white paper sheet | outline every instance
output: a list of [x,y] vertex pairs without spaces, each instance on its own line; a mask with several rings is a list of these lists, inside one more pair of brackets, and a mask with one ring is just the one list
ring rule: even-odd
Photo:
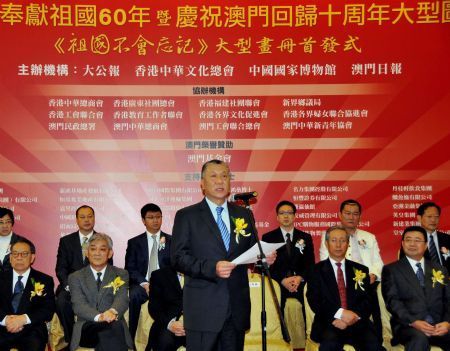
[[[241,264],[247,264],[254,263],[258,260],[258,256],[260,253],[257,245],[255,242],[254,246],[233,260],[232,263],[234,263],[238,265]],[[261,241],[261,243],[262,249],[265,255],[266,255],[271,252],[276,250],[286,244],[284,243],[286,242],[278,243],[267,243],[263,241]]]

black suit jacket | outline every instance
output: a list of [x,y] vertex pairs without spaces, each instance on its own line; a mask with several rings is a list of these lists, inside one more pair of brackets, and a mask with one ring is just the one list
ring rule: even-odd
[[[308,281],[307,298],[311,308],[315,313],[314,321],[312,326],[311,337],[314,341],[321,342],[321,332],[331,325],[334,320],[334,315],[341,306],[337,282],[330,259],[326,259],[316,264],[311,272]],[[367,267],[358,263],[349,260],[345,260],[345,272],[347,305],[347,309],[352,311],[362,318],[358,323],[365,322],[369,323],[369,319],[371,312],[371,305],[369,272]],[[355,270],[360,270],[366,274],[362,284],[363,289],[357,285],[353,279],[355,276]]]
[[179,210],[176,214],[174,222],[172,242],[171,259],[175,269],[185,274],[185,281],[183,294],[184,328],[199,331],[220,332],[229,310],[231,313],[233,322],[237,330],[247,330],[250,325],[250,304],[249,285],[246,265],[240,265],[235,268],[228,279],[219,278],[216,274],[216,263],[221,260],[231,261],[250,248],[255,242],[253,234],[247,237],[239,236],[239,243],[236,242],[235,227],[232,218],[242,218],[250,226],[245,229],[246,233],[250,232],[251,213],[246,209],[228,202],[228,209],[230,217],[230,251],[226,251],[217,223],[205,199],[199,203]]
[[[438,246],[437,248],[438,254],[440,257],[442,264],[447,270],[447,272],[450,272],[450,257],[445,258],[442,253],[442,248],[445,248],[450,251],[450,236],[449,234],[437,231]],[[428,248],[427,249],[424,255],[425,259],[430,259],[430,254]],[[399,258],[403,258],[405,256],[402,246],[400,249]]]
[[[9,253],[5,255],[3,262],[1,260],[0,263],[0,273],[3,272],[9,271],[11,270],[10,257],[10,253]],[[11,245],[18,241],[19,238],[23,238],[23,237],[13,232],[11,236],[10,245],[11,248]]]
[[[72,273],[88,265],[88,258],[84,259],[82,256],[82,250],[78,230],[61,238],[59,242],[56,266],[55,271],[60,284],[57,290],[64,289],[68,284],[68,276]],[[113,259],[111,258],[108,263],[113,265]]]
[[[274,279],[280,284],[283,300],[289,297],[294,297],[302,301],[302,288],[304,284],[301,287],[296,293],[290,293],[286,288],[281,285],[281,281],[288,276],[298,275],[305,279],[308,271],[312,268],[315,262],[313,241],[311,235],[307,233],[294,228],[292,240],[292,245],[291,250],[292,254],[290,258],[287,253],[286,245],[277,250],[277,257],[273,265],[270,266],[270,272],[273,279]],[[277,243],[284,242],[284,238],[281,229],[278,228],[263,235],[262,240],[269,243]],[[298,246],[302,243],[304,247],[301,251]],[[296,242],[299,245],[296,247]]]
[[[139,285],[144,282],[147,282],[146,274],[147,274],[149,262],[149,253],[147,233],[145,232],[129,240],[128,240],[125,259],[125,268],[128,272],[130,277],[130,285],[136,284]],[[165,238],[165,248],[158,251],[158,259],[159,269],[170,265],[170,256],[171,236],[161,231],[160,238]]]
[[[417,320],[424,320],[428,313],[433,319],[437,323],[444,321],[450,322],[450,294],[448,273],[445,268],[428,260],[425,260],[425,290],[421,287],[412,267],[405,256],[399,260],[384,267],[382,273],[382,292],[388,311],[392,314],[391,323],[394,339],[400,329]],[[445,276],[444,281],[446,286],[436,282],[433,288],[432,275],[433,268],[437,271],[441,271]]]
[[[31,332],[36,334],[43,340],[47,340],[48,335],[46,326],[46,322],[51,320],[55,311],[55,302],[53,278],[41,272],[31,269],[22,297],[19,304],[18,311],[15,313],[11,304],[13,295],[13,271],[3,272],[0,279],[0,320],[4,319],[6,315],[23,314],[27,314],[32,323],[25,325],[23,332],[25,338]],[[34,290],[33,279],[35,283],[45,284],[43,296],[37,296],[31,297],[31,292]]]
[[148,310],[154,321],[150,331],[149,342],[156,341],[156,340],[161,330],[165,330],[172,319],[177,319],[182,315],[183,307],[183,292],[176,272],[171,266],[167,266],[152,273],[150,281],[150,286]]

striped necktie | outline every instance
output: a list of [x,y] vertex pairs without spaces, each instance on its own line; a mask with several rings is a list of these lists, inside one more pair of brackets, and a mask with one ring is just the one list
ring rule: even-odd
[[216,208],[217,216],[217,221],[216,219],[225,247],[227,251],[229,251],[230,241],[230,234],[221,216],[221,214],[224,209],[223,207],[218,207]]

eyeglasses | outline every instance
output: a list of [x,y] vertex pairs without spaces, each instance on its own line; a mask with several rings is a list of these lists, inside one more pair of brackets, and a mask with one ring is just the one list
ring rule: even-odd
[[30,252],[26,251],[22,252],[13,251],[12,253],[11,251],[11,256],[15,258],[18,258],[20,256],[24,258],[27,258],[29,256]]
[[294,215],[294,212],[292,211],[280,211],[282,212],[278,212],[278,215],[282,216],[285,215]]
[[407,238],[409,239],[405,239],[403,240],[407,243],[413,243],[415,244],[427,242],[424,240],[415,239],[411,239]]
[[329,239],[328,241],[334,244],[338,244],[336,243],[343,244],[348,243],[348,240],[344,239]]
[[8,221],[0,221],[0,225],[11,225],[12,223],[12,221],[10,220],[6,220]]
[[152,220],[156,219],[159,220],[163,217],[160,215],[158,216],[148,216],[144,218],[148,220]]

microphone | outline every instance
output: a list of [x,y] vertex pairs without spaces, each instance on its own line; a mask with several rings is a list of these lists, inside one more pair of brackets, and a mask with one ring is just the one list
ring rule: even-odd
[[254,192],[249,192],[234,194],[231,195],[230,200],[231,202],[235,202],[240,200],[243,201],[247,201],[258,196],[258,194],[255,190]]

